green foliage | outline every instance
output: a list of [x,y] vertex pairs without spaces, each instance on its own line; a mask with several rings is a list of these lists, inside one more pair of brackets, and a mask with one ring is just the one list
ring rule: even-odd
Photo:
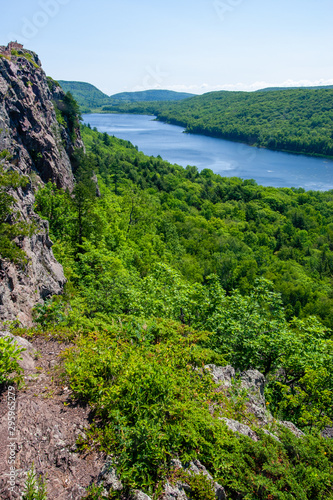
[[[52,190],[53,198],[49,200],[50,188],[37,196],[42,215],[50,219],[51,231],[57,240],[60,236],[58,229],[62,227],[62,242],[90,240],[96,247],[112,252],[125,263],[125,268],[140,272],[141,278],[147,275],[156,262],[163,262],[178,272],[188,281],[201,283],[211,274],[217,274],[224,289],[229,293],[236,288],[244,295],[249,293],[257,277],[263,276],[274,283],[275,290],[281,293],[287,318],[316,315],[328,326],[333,327],[333,290],[330,276],[333,271],[333,209],[332,192],[323,193],[283,188],[263,188],[255,183],[234,178],[223,178],[207,170],[199,173],[195,167],[182,168],[140,153],[129,143],[93,131],[84,126],[83,135],[89,154],[85,170],[99,172],[99,184],[103,194],[102,199],[95,199],[94,187],[88,175],[85,181],[87,188],[77,187],[81,194],[76,201],[65,195]],[[50,212],[50,205],[57,203],[59,214]]]
[[106,500],[111,497],[106,497],[103,493],[104,488],[105,487],[101,486],[92,485],[87,488],[87,494],[83,497],[83,500]]
[[22,499],[25,500],[47,500],[47,495],[46,482],[41,475],[37,477],[34,466],[34,463],[31,468],[28,472],[26,481],[25,488]]
[[82,82],[78,82],[64,81],[60,80],[59,83],[65,92],[69,92],[73,95],[80,107],[83,112],[87,112],[91,109],[95,109],[107,104],[109,101],[109,97],[94,86],[90,84]]
[[[117,458],[116,467],[126,487],[142,489],[157,497],[162,484],[173,478],[172,459],[178,457],[184,464],[198,458],[226,489],[229,498],[254,500],[330,498],[332,487],[332,443],[315,434],[332,420],[333,368],[332,346],[333,292],[331,278],[333,267],[333,194],[291,189],[264,188],[251,181],[217,176],[207,169],[199,173],[195,167],[182,168],[157,158],[145,156],[129,143],[82,127],[87,154],[75,153],[75,174],[77,182],[73,195],[48,184],[36,194],[36,210],[49,220],[55,255],[64,266],[68,282],[64,295],[36,308],[36,319],[46,334],[73,341],[74,347],[66,353],[66,375],[76,397],[92,406],[96,418],[87,440],[80,443],[82,449],[96,446]],[[292,421],[309,433],[301,440],[273,424],[271,429],[281,441],[276,440],[257,429],[258,442],[233,434],[219,417],[223,416],[253,425],[256,420],[247,413],[247,395],[235,384],[227,391],[218,391],[204,365],[211,364],[223,365],[230,363],[240,371],[250,368],[262,370],[267,378],[266,397],[274,416]],[[211,491],[207,482],[193,478],[193,496],[208,499]],[[97,172],[101,196],[97,196],[92,172]]]
[[113,102],[152,102],[156,101],[160,102],[169,101],[178,101],[186,99],[194,96],[194,94],[183,92],[177,92],[168,90],[152,89],[150,90],[141,91],[133,92],[125,92],[112,95],[109,99],[110,103]]
[[[82,131],[89,152],[86,157],[78,155],[76,175],[78,182],[73,197],[49,184],[36,194],[37,210],[49,220],[52,236],[56,241],[54,252],[63,264],[70,282],[71,297],[55,300],[38,310],[37,320],[45,330],[49,324],[81,329],[109,328],[110,323],[120,315],[168,318],[201,330],[210,330],[212,334],[206,347],[220,354],[237,369],[257,368],[268,377],[267,396],[273,412],[305,428],[323,428],[332,416],[332,385],[325,381],[325,393],[318,399],[321,387],[320,376],[309,382],[309,373],[324,367],[329,382],[333,370],[332,363],[330,330],[311,317],[315,312],[327,327],[333,326],[333,305],[330,275],[333,269],[333,216],[332,193],[304,192],[300,190],[264,188],[238,179],[223,179],[208,170],[198,173],[194,167],[182,168],[170,165],[157,158],[148,158],[128,143],[93,131],[86,127]],[[96,188],[91,179],[93,169],[98,170],[102,196],[96,199]],[[293,254],[291,259],[282,252],[287,246]],[[313,416],[305,415],[305,408]]]
[[154,107],[153,103],[144,103],[137,112],[144,112],[144,107],[157,116],[160,120],[185,126],[187,132],[203,134],[246,143],[260,147],[291,152],[332,157],[333,153],[333,141],[331,133],[333,92],[333,88],[309,89],[298,88],[278,91],[238,92],[219,91],[209,93],[176,103],[157,103]]
[[23,369],[19,365],[18,361],[22,359],[21,354],[26,349],[18,347],[17,343],[13,339],[9,337],[0,337],[0,387],[6,384],[13,382],[20,382],[22,378]]
[[48,76],[47,78],[47,82],[49,89],[52,93],[54,92],[56,88],[60,87],[60,85],[57,81],[52,78]]
[[[54,99],[53,102],[56,114],[57,120],[60,125],[65,126],[68,130],[72,141],[74,142],[75,138],[75,132],[79,127],[79,121],[81,117],[79,106],[74,98],[70,92],[67,92],[62,99]],[[49,87],[53,88],[54,84],[49,82]]]
[[[99,443],[101,449],[117,457],[117,471],[126,487],[142,489],[152,495],[157,485],[175,477],[170,459],[177,457],[184,463],[198,458],[226,489],[229,498],[236,499],[239,494],[250,500],[278,498],[325,499],[332,489],[332,442],[311,435],[299,440],[286,430],[279,430],[280,443],[259,431],[260,441],[254,442],[247,438],[233,434],[218,417],[224,416],[225,394],[216,391],[210,376],[200,367],[205,363],[218,362],[213,352],[200,347],[207,335],[176,323],[156,321],[122,321],[107,333],[96,332],[82,338],[76,346],[67,352],[65,364],[71,387],[78,398],[91,404],[101,425],[92,427],[87,442]],[[211,495],[211,482],[190,476],[185,479],[193,491],[193,498],[208,500]]]
[[[0,256],[4,259],[8,259],[17,264],[22,264],[26,262],[25,254],[18,244],[18,239],[28,235],[34,228],[19,219],[19,214],[14,211],[14,199],[10,192],[11,189],[16,189],[20,187],[24,188],[28,184],[28,179],[15,172],[7,171],[0,165]],[[0,155],[4,160],[9,160],[10,156],[7,150],[3,150]]]
[[193,96],[193,94],[156,89],[137,92],[126,92],[113,95],[109,97],[94,86],[90,84],[82,82],[64,81],[60,80],[59,83],[65,92],[70,92],[78,102],[82,113],[91,112],[96,110],[100,111],[101,109],[110,107],[110,111],[114,111],[113,106],[121,103],[149,101],[175,101],[185,99]]
[[176,478],[181,480],[181,482],[187,484],[190,489],[190,495],[191,499],[196,500],[215,500],[216,496],[214,490],[214,482],[208,478],[205,474],[201,473],[196,475],[187,473],[184,471],[178,472],[177,470]]
[[56,296],[51,299],[47,300],[42,304],[38,304],[34,307],[33,312],[33,318],[36,324],[41,326],[43,330],[51,325],[60,323],[64,319],[64,315],[63,304],[58,296]]

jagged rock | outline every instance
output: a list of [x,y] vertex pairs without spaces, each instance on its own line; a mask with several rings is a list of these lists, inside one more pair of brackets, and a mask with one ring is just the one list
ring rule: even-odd
[[[69,156],[75,147],[84,147],[78,133],[74,145],[70,137],[69,131],[58,123],[52,100],[60,100],[64,98],[64,93],[59,86],[54,85],[51,93],[45,73],[37,56],[32,52],[24,50],[21,57],[0,58],[0,150],[6,149],[14,156],[15,163],[22,174],[30,174],[33,169],[44,182],[53,181],[60,187],[72,189],[74,180]],[[34,61],[28,60],[29,55]]]
[[207,470],[200,462],[199,460],[193,460],[195,461],[191,462],[188,471],[196,475],[200,474],[204,474],[207,478],[211,480],[215,492],[215,496],[217,500],[226,500],[226,496],[224,488],[218,483],[213,480],[213,478]]
[[230,387],[232,384],[232,380],[235,376],[235,370],[232,366],[228,365],[223,367],[214,365],[215,364],[210,364],[205,366],[205,369],[209,370],[215,383],[220,384],[226,387]]
[[106,492],[113,491],[120,491],[123,489],[123,485],[117,476],[117,474],[113,458],[112,457],[108,457],[99,475],[98,480],[98,485],[104,487]]
[[229,429],[240,434],[250,437],[253,441],[258,441],[258,437],[257,435],[250,427],[235,420],[223,417],[220,419],[225,422]]
[[333,438],[333,426],[329,427],[327,427],[323,430],[321,434],[322,434],[323,437],[331,439]]
[[265,378],[263,374],[257,370],[248,370],[241,373],[242,387],[248,389],[250,393],[254,395],[261,403],[265,403],[264,393],[265,383]]
[[101,194],[98,182],[98,180],[97,176],[94,172],[92,179],[91,179],[94,183],[96,187],[96,197],[101,197]]
[[35,368],[35,361],[36,351],[32,344],[24,338],[17,336],[12,335],[10,332],[3,331],[5,332],[0,332],[0,337],[8,337],[12,339],[16,342],[18,346],[27,349],[21,353],[21,359],[18,364],[26,371],[33,371]]
[[293,422],[287,421],[278,421],[278,423],[279,423],[290,430],[295,436],[299,438],[304,436],[305,434],[292,423]]
[[241,387],[247,390],[248,398],[248,402],[247,406],[249,411],[257,417],[262,424],[267,424],[269,420],[271,420],[270,416],[266,408],[266,404],[264,394],[265,383],[265,379],[264,375],[257,370],[248,370],[241,373]]
[[134,490],[131,494],[131,500],[151,500],[151,497],[150,497],[141,491],[139,490]]
[[[247,405],[248,411],[256,416],[262,425],[267,424],[272,419],[266,408],[264,393],[265,383],[265,376],[257,370],[248,370],[240,373],[240,388],[246,390],[248,398]],[[228,365],[224,367],[213,365],[205,365],[205,368],[211,372],[214,382],[228,389],[228,388],[232,387],[233,380],[236,376],[235,370],[232,366]]]
[[[185,471],[189,474],[197,475],[202,474],[210,480],[217,500],[226,500],[226,496],[224,488],[218,483],[214,481],[213,477],[211,475],[207,470],[203,464],[198,460],[193,461],[186,467],[182,464],[180,460],[173,459],[171,462],[172,467],[176,469],[181,469]],[[166,483],[162,500],[184,500],[188,499],[191,495],[191,491],[190,486],[185,483],[186,480],[184,478],[184,482],[179,481],[174,485],[172,485],[168,482]]]
[[161,500],[188,500],[188,498],[183,488],[182,484],[178,482],[176,485],[171,485],[168,481],[165,485],[163,495],[161,496]]
[[267,435],[271,437],[277,441],[280,442],[280,440],[277,436],[266,429],[262,429],[263,432]]
[[18,242],[28,258],[28,265],[24,268],[0,259],[0,321],[17,320],[24,326],[30,326],[32,321],[31,312],[32,307],[54,294],[60,294],[65,283],[65,279],[62,267],[55,259],[52,252],[52,243],[48,234],[48,223],[34,213],[34,188],[48,181],[53,181],[60,187],[72,190],[74,183],[70,157],[76,148],[84,148],[79,131],[75,131],[76,138],[73,143],[68,129],[58,123],[52,100],[61,101],[65,94],[59,86],[55,85],[49,89],[48,82],[37,55],[30,51],[23,50],[21,57],[11,56],[9,61],[6,57],[0,58],[0,151],[7,150],[12,159],[1,160],[1,166],[6,170],[10,169],[26,176],[30,176],[31,182],[25,189],[19,188],[10,193],[15,199],[14,209],[23,221],[34,224],[36,230],[33,236],[22,238]]

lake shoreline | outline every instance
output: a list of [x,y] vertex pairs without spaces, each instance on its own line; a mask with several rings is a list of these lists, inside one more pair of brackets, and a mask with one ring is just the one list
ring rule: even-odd
[[84,122],[92,127],[130,142],[135,145],[145,154],[151,156],[160,156],[169,163],[181,165],[184,169],[187,165],[195,165],[199,171],[206,168],[223,177],[238,177],[244,179],[254,179],[259,185],[276,187],[297,188],[302,188],[306,190],[327,191],[333,189],[333,162],[331,158],[309,155],[287,151],[274,150],[237,141],[200,133],[188,132],[183,125],[168,123],[155,115],[131,113],[91,113],[83,115]]
[[105,115],[109,114],[113,115],[118,114],[124,115],[147,116],[153,116],[154,120],[171,125],[181,126],[185,129],[183,133],[208,137],[211,137],[217,139],[225,140],[239,144],[243,144],[252,147],[265,150],[286,153],[293,155],[324,159],[333,160],[333,156],[326,155],[322,155],[317,153],[311,153],[300,151],[301,152],[284,149],[275,149],[264,146],[253,144],[249,142],[241,141],[225,136],[203,131],[198,132],[192,131],[187,130],[187,126],[185,122],[183,122],[176,120],[165,120],[157,115],[155,114],[133,112],[111,111],[104,111],[97,109],[89,112],[84,112],[83,115],[91,115],[96,114]]

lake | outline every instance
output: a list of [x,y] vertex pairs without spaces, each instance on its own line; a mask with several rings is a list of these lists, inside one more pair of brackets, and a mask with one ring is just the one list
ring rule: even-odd
[[225,140],[192,134],[183,133],[184,128],[179,126],[166,124],[155,120],[153,116],[125,114],[87,114],[82,116],[84,122],[101,131],[129,141],[141,151],[150,156],[160,156],[165,160],[182,166],[195,165],[200,170],[208,168],[225,177],[237,176],[246,179],[253,179],[259,184],[264,186],[285,187],[301,187],[307,190],[326,190],[333,189],[333,160],[324,159],[267,150]]

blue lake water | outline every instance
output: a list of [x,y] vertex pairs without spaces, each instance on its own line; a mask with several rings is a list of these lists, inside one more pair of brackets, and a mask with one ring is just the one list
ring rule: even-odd
[[195,165],[200,170],[208,168],[221,175],[227,177],[236,176],[245,179],[254,179],[259,185],[279,187],[302,187],[307,190],[326,190],[333,189],[333,160],[324,159],[267,150],[225,140],[192,134],[185,134],[182,127],[167,124],[154,120],[153,116],[124,114],[90,114],[82,116],[84,123],[122,139],[128,140],[146,154],[154,156],[160,155],[163,159],[182,166]]

